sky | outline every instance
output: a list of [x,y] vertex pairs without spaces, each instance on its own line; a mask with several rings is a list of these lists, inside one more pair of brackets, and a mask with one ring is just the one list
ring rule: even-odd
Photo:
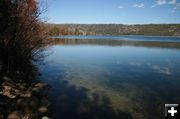
[[171,23],[175,24],[180,23],[180,0],[49,0],[47,15],[48,21],[50,23],[59,23],[61,24],[66,23],[71,24],[69,23],[88,24],[107,24],[111,23],[116,24],[149,24],[154,23],[152,24],[167,23],[165,24]]

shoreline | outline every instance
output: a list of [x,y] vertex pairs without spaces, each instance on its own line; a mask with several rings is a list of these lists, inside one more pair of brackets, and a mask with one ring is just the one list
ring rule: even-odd
[[41,80],[36,79],[30,83],[25,82],[20,82],[18,83],[14,81],[15,80],[6,76],[4,76],[1,78],[1,82],[0,101],[1,99],[0,106],[0,118],[4,118],[11,119],[11,118],[16,119],[37,118],[48,119],[49,117],[49,109],[51,104],[48,98],[47,94],[49,86],[41,81]]
[[174,38],[180,38],[180,36],[163,36],[157,35],[159,36],[153,35],[61,35],[59,36],[49,36],[49,38],[55,38],[59,37],[63,38],[70,37],[115,37],[128,36],[139,36],[142,37],[140,36],[147,37],[159,37],[157,38],[161,37]]

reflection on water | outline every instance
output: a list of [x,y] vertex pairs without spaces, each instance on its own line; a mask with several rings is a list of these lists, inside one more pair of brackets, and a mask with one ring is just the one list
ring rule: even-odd
[[52,86],[52,91],[49,93],[52,98],[53,105],[52,109],[54,118],[58,118],[65,119],[69,118],[80,119],[121,119],[119,118],[128,119],[160,119],[164,118],[164,103],[179,103],[180,99],[180,86],[179,88],[180,82],[179,78],[180,76],[180,56],[179,43],[163,42],[142,42],[122,41],[103,39],[58,39],[48,50],[53,52],[50,56],[46,57],[44,66],[40,66],[41,70],[44,74],[42,78]]
[[152,36],[136,35],[129,35],[113,36],[74,36],[68,35],[70,36],[55,36],[50,38],[61,39],[99,39],[108,40],[106,39],[111,40],[116,40],[131,41],[137,41],[152,42],[177,42],[175,43],[180,42],[180,37],[170,37],[166,36],[162,37],[163,36]]
[[145,41],[133,41],[123,40],[119,40],[103,39],[67,39],[51,38],[52,42],[53,40],[52,44],[59,45],[97,45],[114,46],[136,46],[153,47],[159,47],[164,48],[162,47],[169,48],[180,48],[180,43],[174,42],[159,42],[147,41],[149,42]]

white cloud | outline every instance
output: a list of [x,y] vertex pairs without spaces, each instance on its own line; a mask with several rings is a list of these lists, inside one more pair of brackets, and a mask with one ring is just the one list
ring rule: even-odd
[[157,0],[157,5],[162,5],[166,4],[166,0]]
[[176,3],[173,9],[173,10],[170,11],[173,13],[180,9],[180,3]]
[[170,75],[172,74],[169,68],[170,67],[161,67],[157,65],[153,65],[150,67],[153,67],[151,68],[161,74]]
[[178,0],[156,0],[156,5],[162,5],[169,4],[176,5],[177,1]]
[[171,11],[172,13],[176,12],[176,10],[180,9],[180,2],[177,2],[177,0],[156,0],[156,4],[151,6],[153,8],[157,6],[164,5],[168,5],[168,4],[173,6],[174,7]]
[[176,4],[176,0],[171,0],[167,3],[170,4]]
[[145,8],[145,6],[142,2],[141,4],[134,4],[133,7],[138,8]]
[[123,9],[125,7],[121,6],[118,6],[119,9]]

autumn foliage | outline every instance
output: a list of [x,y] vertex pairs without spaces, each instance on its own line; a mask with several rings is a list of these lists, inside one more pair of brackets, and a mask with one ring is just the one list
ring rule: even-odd
[[42,28],[41,29],[42,24],[40,19],[39,18],[42,12],[42,11],[39,10],[37,1],[33,0],[0,0],[0,66],[0,70],[4,72],[15,71],[21,72],[21,71],[25,65],[24,65],[36,60],[44,44],[45,36],[46,36]]

